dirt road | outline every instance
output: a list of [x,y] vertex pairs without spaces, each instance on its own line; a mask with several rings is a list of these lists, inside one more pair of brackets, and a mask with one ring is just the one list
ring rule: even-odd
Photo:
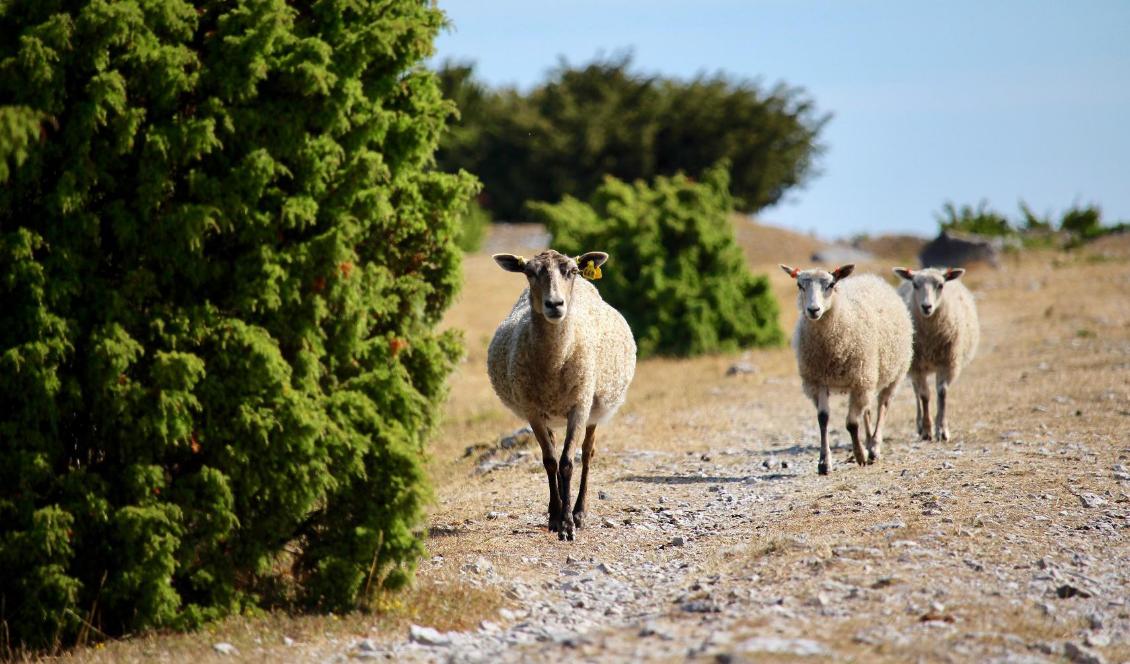
[[[468,330],[469,358],[454,380],[448,427],[435,449],[439,498],[421,578],[499,590],[506,606],[474,630],[448,633],[422,629],[357,642],[336,656],[468,661],[695,659],[730,661],[799,658],[866,661],[1127,661],[1130,655],[1130,297],[1130,264],[1119,250],[1111,254],[1040,255],[968,276],[982,315],[983,338],[979,357],[951,394],[952,442],[915,442],[913,399],[908,385],[896,395],[888,438],[889,455],[872,468],[849,464],[843,400],[832,402],[836,464],[830,477],[817,477],[815,412],[802,396],[789,349],[687,360],[652,360],[641,363],[628,404],[613,424],[599,431],[588,526],[573,543],[561,542],[545,530],[545,481],[536,444],[526,435],[498,446],[500,436],[524,424],[504,411],[490,392],[482,365],[486,340],[522,286],[479,255],[468,259],[468,291],[450,319]],[[794,317],[789,284],[772,273],[790,324]]]

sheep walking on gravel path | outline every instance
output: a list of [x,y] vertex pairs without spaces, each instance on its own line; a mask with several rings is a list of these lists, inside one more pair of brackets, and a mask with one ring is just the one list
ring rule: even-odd
[[[795,329],[793,342],[804,393],[816,404],[821,446],[818,473],[827,475],[831,466],[828,436],[829,398],[831,392],[847,392],[849,397],[846,428],[851,437],[855,461],[861,465],[879,460],[882,452],[882,427],[892,393],[909,368],[911,363],[913,327],[905,307],[892,286],[872,274],[846,279],[855,268],[849,263],[830,273],[820,269],[802,270],[783,265],[779,266],[797,281],[800,316]],[[861,414],[864,421],[867,455],[860,440],[858,428]],[[871,404],[878,399],[874,430],[870,425]]]
[[[574,529],[584,525],[589,466],[594,452],[596,427],[609,420],[624,402],[635,371],[636,347],[631,331],[622,315],[603,300],[595,286],[585,279],[599,279],[601,265],[609,258],[605,252],[589,252],[575,259],[549,249],[529,260],[509,254],[497,254],[493,258],[502,269],[525,275],[528,285],[507,317],[498,327],[488,349],[488,371],[492,387],[503,403],[521,418],[527,419],[541,448],[549,486],[549,530],[558,532],[560,539],[574,540]],[[576,503],[570,512],[573,444],[583,429],[582,470]],[[558,458],[553,427],[565,426],[565,439]]]
[[914,357],[909,371],[916,395],[918,433],[923,440],[931,440],[931,424],[927,375],[936,371],[937,413],[934,435],[938,440],[949,441],[950,434],[946,419],[946,400],[948,390],[975,355],[980,335],[978,315],[972,293],[958,280],[966,271],[960,268],[927,268],[918,270],[896,267],[893,272],[904,280],[897,290],[911,313],[915,329]]

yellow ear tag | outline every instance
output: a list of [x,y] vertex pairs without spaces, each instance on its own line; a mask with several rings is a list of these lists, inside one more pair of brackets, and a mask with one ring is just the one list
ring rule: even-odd
[[586,264],[582,272],[583,277],[589,280],[598,280],[603,276],[599,266],[595,265],[594,261],[590,260]]

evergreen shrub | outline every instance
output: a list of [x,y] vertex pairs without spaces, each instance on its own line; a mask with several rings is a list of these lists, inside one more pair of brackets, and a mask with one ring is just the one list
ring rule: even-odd
[[404,585],[422,548],[418,527],[427,492],[421,459],[460,340],[434,330],[460,282],[456,223],[477,186],[471,176],[437,173],[432,156],[453,105],[443,99],[434,75],[419,67],[445,18],[432,4],[413,0],[349,1],[10,0],[0,3],[0,318],[0,636],[8,649],[65,646],[91,627],[110,635],[168,626],[184,627],[237,611],[284,601],[335,610],[353,607],[370,590]]
[[657,177],[651,185],[640,181],[630,184],[608,176],[587,203],[568,196],[558,204],[537,203],[530,207],[534,214],[548,225],[556,249],[573,255],[592,250],[606,251],[611,255],[598,286],[603,297],[624,315],[636,336],[640,357],[658,354],[680,356],[780,344],[784,337],[778,324],[778,308],[766,275],[752,275],[736,242],[731,221],[732,205],[727,168],[723,163],[707,170],[699,182],[682,175]]

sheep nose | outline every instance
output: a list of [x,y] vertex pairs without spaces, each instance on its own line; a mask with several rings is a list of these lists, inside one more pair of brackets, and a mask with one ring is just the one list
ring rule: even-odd
[[815,317],[820,311],[820,307],[812,306],[807,308],[807,312],[811,315],[809,316]]
[[929,304],[922,304],[921,308],[924,314],[930,314],[933,308],[933,306]]
[[544,304],[545,308],[550,310],[554,310],[563,306],[564,302],[563,298],[548,298],[544,300]]

